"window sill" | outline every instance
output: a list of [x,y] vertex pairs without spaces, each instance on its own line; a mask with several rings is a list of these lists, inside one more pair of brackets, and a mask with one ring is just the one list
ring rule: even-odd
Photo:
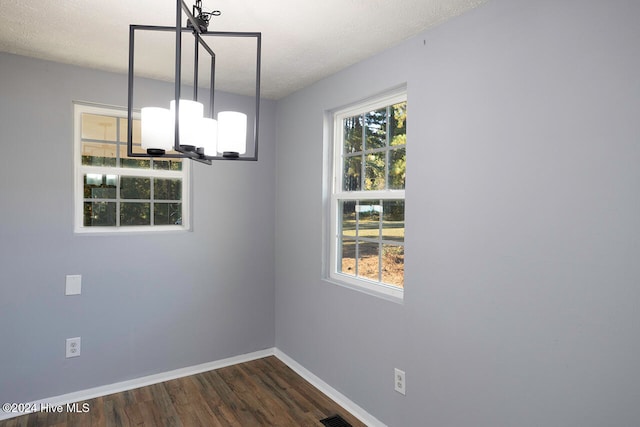
[[404,289],[381,285],[371,282],[371,283],[358,279],[352,280],[359,283],[351,283],[350,277],[345,275],[344,278],[348,280],[340,280],[343,275],[337,274],[333,276],[327,277],[323,277],[322,281],[338,286],[349,289],[382,299],[399,304],[404,304]]
[[143,227],[138,226],[116,227],[85,227],[74,230],[74,235],[91,236],[105,236],[128,235],[139,235],[144,234],[146,235],[153,234],[180,233],[192,231],[190,229],[180,226],[173,226],[169,225],[167,226]]

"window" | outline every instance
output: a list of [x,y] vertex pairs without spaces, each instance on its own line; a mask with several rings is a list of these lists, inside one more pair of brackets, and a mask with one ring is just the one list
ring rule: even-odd
[[[127,156],[127,110],[74,103],[74,123],[75,145],[74,155],[75,175],[75,231],[79,233],[175,230],[189,229],[189,163],[181,159],[131,158]],[[136,117],[133,130],[134,152],[143,152],[140,143],[140,121]]]
[[336,112],[333,116],[334,139],[332,168],[333,174],[331,200],[329,277],[334,280],[381,294],[402,298],[404,285],[404,271],[406,132],[407,106],[405,91],[388,95]]

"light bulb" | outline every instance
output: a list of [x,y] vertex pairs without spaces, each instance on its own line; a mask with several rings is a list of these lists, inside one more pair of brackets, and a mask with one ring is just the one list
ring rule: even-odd
[[208,156],[216,156],[217,139],[218,123],[215,119],[209,118],[203,118],[201,122],[201,135],[200,140],[202,145],[204,149],[204,154]]
[[[179,106],[179,144],[182,146],[188,146],[184,148],[195,150],[194,149],[199,146],[203,146],[200,140],[201,132],[201,125],[203,117],[203,104],[198,102],[184,99],[180,99]],[[170,109],[172,118],[175,118],[175,100],[172,100],[170,104]]]
[[218,134],[217,151],[220,153],[228,153],[231,158],[240,154],[244,154],[246,150],[247,118],[246,114],[232,111],[223,111],[218,114]]
[[148,153],[165,154],[162,152],[171,150],[173,147],[174,134],[173,121],[170,110],[164,108],[154,107],[145,107],[141,109],[141,145]]

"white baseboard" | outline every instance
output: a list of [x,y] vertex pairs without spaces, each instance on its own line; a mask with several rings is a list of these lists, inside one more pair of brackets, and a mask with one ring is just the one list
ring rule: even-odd
[[30,402],[22,406],[32,409],[22,412],[5,412],[0,410],[0,421],[37,411],[44,407],[49,408],[71,404],[111,394],[130,390],[171,380],[254,360],[274,355],[298,374],[340,405],[365,424],[371,427],[386,427],[385,425],[359,406],[308,370],[283,352],[276,348],[267,349],[224,359],[165,372],[107,385],[83,390]]
[[344,395],[335,389],[280,350],[275,347],[275,356],[283,362],[298,374],[357,418],[370,427],[385,427],[387,426]]
[[273,355],[276,353],[274,348],[267,349],[215,361],[174,370],[116,383],[83,390],[66,394],[34,401],[23,405],[23,407],[31,409],[24,412],[5,412],[0,409],[0,421],[29,413],[38,411],[42,408],[48,408],[70,404],[111,394],[134,389],[204,372],[254,360]]

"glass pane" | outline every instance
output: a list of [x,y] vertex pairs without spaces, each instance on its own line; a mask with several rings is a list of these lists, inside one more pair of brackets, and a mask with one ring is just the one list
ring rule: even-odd
[[181,203],[159,203],[155,202],[154,205],[154,225],[182,225],[182,216]]
[[406,127],[407,105],[406,101],[391,106],[390,123],[390,146],[405,145],[406,143]]
[[117,175],[88,174],[84,174],[84,198],[115,199],[116,195]]
[[[133,123],[133,144],[141,145],[141,131],[140,120],[134,118]],[[120,140],[126,144],[128,136],[127,137],[128,119],[126,118],[119,118],[120,124]]]
[[360,155],[356,155],[358,156],[346,157],[344,160],[344,164],[343,187],[343,191],[359,191],[361,188],[361,171],[362,159]]
[[386,136],[387,120],[386,107],[381,109],[367,113],[365,116],[365,121],[366,129],[365,127],[366,142],[365,149],[370,150],[378,148],[382,148],[386,146]]
[[82,114],[81,135],[81,139],[89,139],[105,141],[117,141],[117,118],[113,117],[84,113]]
[[150,178],[142,177],[121,177],[120,182],[121,186],[120,193],[121,198],[126,199],[131,199],[146,200],[150,199]]
[[138,159],[130,158],[122,158],[121,161],[122,165],[121,166],[126,168],[145,169],[150,169],[150,159],[146,158],[136,158]]
[[355,240],[346,239],[342,239],[341,243],[339,260],[341,258],[340,267],[340,272],[350,275],[355,276],[356,267],[355,262],[355,254],[356,244]]
[[366,154],[365,185],[365,190],[385,190],[385,174],[386,170],[385,166],[386,160],[386,152],[379,152],[375,153]]
[[356,201],[341,201],[341,215],[342,219],[341,226],[341,234],[344,236],[356,237]]
[[399,241],[404,242],[404,208],[405,204],[404,200],[385,200],[383,203],[383,214],[382,235],[382,239],[387,240]]
[[360,277],[364,277],[375,281],[379,281],[379,247],[378,243],[364,242],[359,242],[358,247],[358,266],[357,275]]
[[404,279],[404,246],[387,245],[383,245],[382,266],[382,282],[400,287],[403,287]]
[[362,151],[362,116],[360,115],[343,119],[344,141],[344,149],[343,153],[348,154]]
[[122,202],[120,205],[120,226],[145,225],[150,225],[150,203]]
[[406,148],[399,148],[397,149],[393,149],[389,151],[389,189],[405,189],[406,160]]
[[182,159],[162,159],[154,158],[153,165],[153,169],[158,170],[167,170],[178,171],[182,170]]
[[380,235],[380,214],[382,210],[382,207],[379,200],[373,201],[360,201],[357,207],[358,217],[358,237],[365,237],[378,239]]
[[116,153],[117,145],[110,143],[102,143],[82,142],[82,165],[95,166],[101,166],[116,167]]
[[[120,150],[121,166],[128,168],[145,169],[149,169],[151,163],[149,158],[131,157],[127,157],[127,146],[125,142],[123,145],[120,145]],[[144,153],[140,145],[135,145],[132,147],[134,153]]]
[[165,179],[156,178],[154,181],[154,200],[181,200],[181,194],[182,184],[181,179]]
[[116,226],[116,202],[84,202],[83,213],[84,218],[83,222],[85,226]]

